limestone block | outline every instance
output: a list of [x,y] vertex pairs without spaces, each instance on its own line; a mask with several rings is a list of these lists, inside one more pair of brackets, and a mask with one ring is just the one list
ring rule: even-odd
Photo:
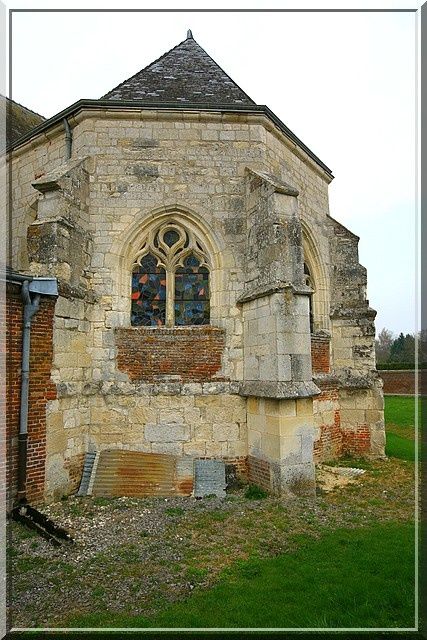
[[258,359],[254,356],[249,355],[245,357],[244,366],[244,375],[245,379],[250,380],[260,380],[260,374],[259,363]]
[[383,411],[375,409],[368,409],[366,412],[366,419],[368,424],[379,423],[383,423],[384,419],[384,416]]
[[292,381],[306,381],[312,379],[311,356],[305,354],[298,353],[290,355],[291,359]]
[[265,418],[264,428],[267,433],[274,435],[280,435],[280,418],[277,416],[266,415]]
[[259,357],[259,380],[278,380],[278,368],[277,357],[270,353],[265,356]]
[[197,457],[202,457],[206,456],[206,440],[193,440],[189,442],[183,444],[183,451],[185,455]]
[[265,430],[265,415],[255,414],[248,414],[247,423],[248,430],[253,429],[261,432]]
[[283,418],[288,417],[294,417],[297,415],[296,410],[296,401],[294,400],[280,400],[280,414]]
[[281,454],[281,439],[279,435],[274,435],[267,433],[263,433],[261,439],[261,447],[262,451],[266,457],[272,460],[280,460]]
[[262,432],[252,429],[248,429],[248,452],[253,452],[251,453],[257,452],[261,450],[261,446]]
[[249,397],[247,400],[247,409],[248,413],[253,414],[258,414],[260,410],[260,402],[264,402],[264,401],[258,398],[254,397]]
[[313,414],[313,402],[311,398],[302,398],[296,400],[296,411],[298,416],[302,415],[307,416],[309,416]]
[[58,497],[62,494],[66,494],[69,480],[69,476],[67,471],[64,467],[64,456],[58,453],[57,454],[49,455],[46,461],[46,495],[53,497],[53,496]]
[[213,458],[220,458],[227,455],[227,442],[206,441],[206,456]]
[[246,441],[238,440],[236,441],[229,441],[227,444],[227,456],[231,458],[247,456],[248,452],[248,447]]
[[145,426],[144,434],[147,441],[155,443],[187,442],[190,438],[190,430],[188,425],[174,423],[166,424],[154,424],[150,423]]
[[173,423],[178,424],[182,424],[183,420],[182,412],[175,410],[159,410],[159,422],[162,424],[171,424]]
[[313,493],[315,490],[315,470],[314,463],[302,463],[289,465],[283,462],[280,466],[280,489],[285,491],[289,490],[293,493],[298,494]]
[[153,453],[162,453],[174,455],[179,456],[183,455],[184,451],[182,442],[152,442],[151,449]]
[[364,424],[366,420],[366,412],[362,410],[350,409],[342,409],[340,413],[341,419],[341,424],[346,426],[348,425],[352,425],[354,426],[360,424]]
[[273,416],[279,416],[281,407],[280,402],[279,400],[269,399],[265,399],[264,402],[264,411],[266,415]]
[[63,411],[63,425],[65,429],[74,428],[80,424],[80,418],[78,410],[72,409],[68,409]]
[[292,377],[291,356],[285,355],[279,353],[277,357],[277,380],[282,381],[291,381]]
[[198,383],[187,383],[182,385],[182,387],[181,391],[182,395],[198,395],[202,393],[202,384]]
[[289,417],[280,417],[280,435],[285,436],[292,435],[298,432],[302,429],[312,427],[314,423],[314,419],[312,415],[301,415],[303,416]]
[[129,423],[132,425],[145,424],[143,423],[149,422],[153,423],[157,421],[157,412],[154,408],[142,405],[139,405],[134,408],[129,410],[128,415]]
[[226,442],[232,440],[239,440],[239,425],[236,423],[223,423],[215,424],[214,422],[212,432],[213,436],[213,440],[219,442]]
[[192,437],[196,440],[202,441],[203,440],[212,440],[213,436],[213,426],[211,422],[205,422],[195,425],[192,429]]

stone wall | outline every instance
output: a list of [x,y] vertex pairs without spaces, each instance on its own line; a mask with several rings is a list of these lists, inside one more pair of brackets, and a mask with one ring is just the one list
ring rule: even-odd
[[385,445],[384,418],[384,404],[381,386],[377,385],[369,389],[341,389],[339,394],[341,427],[343,434],[343,453],[359,456],[383,456]]

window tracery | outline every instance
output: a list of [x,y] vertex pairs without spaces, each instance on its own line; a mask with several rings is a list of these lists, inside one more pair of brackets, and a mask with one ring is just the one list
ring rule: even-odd
[[309,312],[310,328],[310,332],[313,333],[314,329],[313,301],[314,285],[309,266],[305,261],[304,264],[304,272],[305,284],[313,290],[313,293],[309,297]]
[[209,266],[207,253],[203,245],[193,232],[174,222],[168,222],[150,231],[136,256],[132,271],[132,291],[131,322],[132,326],[172,326],[209,324],[210,318],[209,285]]

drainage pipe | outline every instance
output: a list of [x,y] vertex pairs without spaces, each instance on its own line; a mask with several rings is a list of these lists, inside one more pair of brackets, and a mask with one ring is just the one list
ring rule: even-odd
[[29,281],[25,280],[22,285],[21,294],[24,303],[23,316],[22,359],[21,372],[20,422],[19,423],[18,448],[18,499],[25,502],[26,486],[27,456],[28,420],[29,373],[30,349],[31,323],[32,317],[36,314],[39,308],[40,300],[40,294],[35,294],[32,299],[29,290]]
[[67,118],[63,118],[63,122],[65,131],[66,151],[66,160],[69,160],[71,158],[72,150],[72,135],[70,127]]

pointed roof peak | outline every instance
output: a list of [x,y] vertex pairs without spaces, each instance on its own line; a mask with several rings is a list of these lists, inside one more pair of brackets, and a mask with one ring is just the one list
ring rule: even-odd
[[192,32],[189,28],[187,32],[187,38],[169,51],[140,71],[120,84],[102,97],[102,99],[131,101],[136,100],[149,103],[198,104],[211,105],[226,104],[255,105],[255,103],[223,70],[194,39]]

